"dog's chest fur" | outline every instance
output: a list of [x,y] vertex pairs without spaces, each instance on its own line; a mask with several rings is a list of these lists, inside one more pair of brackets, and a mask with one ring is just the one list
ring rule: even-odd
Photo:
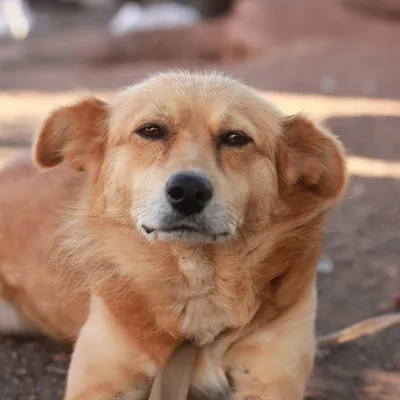
[[[179,263],[179,267],[185,278],[185,282],[177,287],[178,299],[174,306],[175,312],[179,313],[180,328],[184,337],[190,339],[194,339],[198,345],[203,345],[211,342],[223,331],[228,328],[234,328],[246,324],[251,317],[248,304],[245,304],[245,299],[240,299],[229,289],[229,282],[224,282],[224,277],[218,276],[213,264],[205,255],[194,250],[182,256],[180,253]],[[245,307],[246,312],[242,312]]]

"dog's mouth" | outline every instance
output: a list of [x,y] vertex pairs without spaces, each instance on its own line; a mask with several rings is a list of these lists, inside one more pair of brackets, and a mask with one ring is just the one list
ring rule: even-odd
[[150,236],[154,236],[160,240],[179,239],[183,241],[198,242],[216,242],[221,241],[225,239],[231,235],[228,231],[217,233],[212,232],[204,229],[200,229],[195,227],[183,224],[178,224],[180,225],[176,225],[159,228],[152,228],[142,224],[142,228],[145,233]]

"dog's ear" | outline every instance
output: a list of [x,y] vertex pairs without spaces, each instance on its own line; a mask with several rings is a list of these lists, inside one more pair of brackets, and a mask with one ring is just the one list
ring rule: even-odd
[[71,168],[81,172],[85,169],[85,165],[89,158],[99,153],[105,138],[107,121],[108,110],[107,103],[97,98],[88,98],[73,105],[55,110],[45,121],[35,139],[33,147],[33,159],[36,165],[41,169],[47,169],[55,167],[63,161],[66,160]]
[[303,115],[295,115],[283,118],[282,123],[282,132],[279,138],[278,145],[277,163],[280,191],[288,194],[303,195],[310,195],[315,199],[329,202],[338,199],[342,194],[347,184],[347,171],[343,147],[339,141],[326,130],[317,126]]

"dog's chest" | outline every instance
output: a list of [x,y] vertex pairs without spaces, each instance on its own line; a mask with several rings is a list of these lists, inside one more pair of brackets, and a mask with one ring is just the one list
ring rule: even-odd
[[227,328],[237,327],[243,323],[238,316],[237,307],[239,302],[236,298],[234,302],[231,296],[225,296],[220,289],[215,275],[215,271],[212,264],[205,258],[198,254],[191,254],[190,257],[181,258],[179,265],[186,278],[186,282],[182,286],[179,291],[177,310],[180,315],[180,323],[183,335],[188,338],[194,339],[198,345],[202,345],[212,342],[221,332]]

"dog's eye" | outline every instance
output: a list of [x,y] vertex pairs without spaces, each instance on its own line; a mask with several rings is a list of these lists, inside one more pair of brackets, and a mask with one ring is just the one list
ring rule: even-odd
[[234,147],[241,147],[246,145],[252,141],[252,139],[244,133],[240,131],[230,131],[222,134],[219,141],[220,145]]
[[143,137],[148,139],[155,140],[165,139],[167,135],[166,129],[158,125],[154,124],[150,124],[143,126],[136,131],[136,133]]

